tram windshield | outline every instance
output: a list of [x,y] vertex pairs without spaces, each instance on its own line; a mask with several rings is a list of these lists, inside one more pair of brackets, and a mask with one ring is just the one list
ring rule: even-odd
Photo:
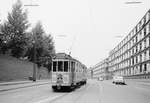
[[64,72],[68,72],[68,61],[64,61]]
[[68,61],[53,61],[53,72],[57,72],[55,71],[62,72],[68,72],[69,68],[69,64]]
[[56,72],[56,68],[57,64],[56,66],[57,62],[55,60],[53,63],[53,72]]
[[63,71],[63,62],[62,61],[58,61],[58,71]]

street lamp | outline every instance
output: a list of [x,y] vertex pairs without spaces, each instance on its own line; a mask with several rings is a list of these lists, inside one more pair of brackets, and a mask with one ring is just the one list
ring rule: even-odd
[[[35,83],[36,80],[36,75],[37,75],[36,71],[37,73],[36,66],[37,61],[36,58],[37,60],[36,55],[36,40],[33,40],[32,44],[33,42],[33,52],[34,50],[33,59],[33,74],[32,79]],[[31,3],[29,4],[23,5],[27,7],[32,7],[39,6],[39,5],[34,3],[33,5],[33,1],[31,0]]]
[[34,3],[33,4],[33,0],[30,0],[30,4],[25,4],[24,6],[34,7],[35,6],[40,6],[38,4]]
[[33,41],[33,47],[34,51],[33,49],[34,53],[33,56],[34,54],[33,61],[33,81],[36,81],[36,73],[37,75],[36,71],[37,73],[36,68],[36,43],[37,42]]
[[139,4],[143,2],[140,1],[127,1],[129,2],[125,2],[125,4]]
[[117,36],[114,37],[116,38],[123,38],[125,36],[121,35],[117,35]]

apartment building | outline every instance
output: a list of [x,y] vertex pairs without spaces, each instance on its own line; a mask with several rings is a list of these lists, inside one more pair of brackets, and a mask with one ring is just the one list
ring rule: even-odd
[[108,70],[115,75],[119,75],[126,76],[126,77],[131,76],[143,74],[147,74],[150,73],[150,10],[149,10],[138,23],[129,33],[114,49],[110,51],[108,59],[109,63],[109,68]]
[[105,59],[98,63],[94,66],[92,68],[93,74],[93,78],[97,78],[101,77],[105,79],[109,78],[108,77],[108,58]]

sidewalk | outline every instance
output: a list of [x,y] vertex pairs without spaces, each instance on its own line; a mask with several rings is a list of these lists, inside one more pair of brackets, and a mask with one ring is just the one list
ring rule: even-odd
[[128,83],[136,83],[137,84],[150,86],[150,79],[126,79],[124,80]]
[[33,81],[28,81],[30,80],[26,81],[19,81],[7,82],[2,82],[1,81],[0,86],[9,85],[24,84],[27,83],[31,83]]
[[30,87],[34,86],[47,84],[51,84],[51,80],[50,79],[48,80],[37,80],[36,82],[30,81],[23,81],[9,82],[0,83],[0,92],[12,90],[22,88]]

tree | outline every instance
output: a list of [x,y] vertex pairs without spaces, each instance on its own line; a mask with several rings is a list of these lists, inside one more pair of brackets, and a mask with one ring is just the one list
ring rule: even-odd
[[[42,65],[46,66],[44,67],[49,67],[46,65],[49,65],[51,61],[52,56],[55,54],[54,46],[53,37],[52,39],[51,35],[49,35],[47,36],[45,32],[41,23],[42,22],[38,22],[32,30],[30,34],[33,34],[29,36],[30,38],[30,43],[33,44],[29,46],[28,51],[26,55],[27,57],[28,55],[29,60],[38,64],[38,68],[39,67]],[[34,62],[35,57],[34,59],[34,54],[36,54],[36,59]],[[31,36],[33,37],[30,37]]]
[[9,34],[11,34],[10,28],[11,29],[10,25],[6,22],[5,22],[1,25],[0,30],[0,35],[1,43],[0,47],[1,45],[1,50],[4,55],[5,53],[9,48],[10,37]]
[[51,36],[51,34],[47,35],[49,36],[45,35],[44,38],[44,43],[43,41],[44,47],[44,55],[49,56],[53,56],[55,53],[55,51],[53,39]]
[[[40,59],[39,61],[40,57],[44,56],[43,55],[43,50],[44,52],[43,45],[43,36],[45,32],[42,26],[41,22],[38,22],[35,26],[35,28],[34,26],[28,36],[29,40],[28,38],[28,50],[26,54],[27,57],[28,55],[28,59],[33,62],[37,63],[39,67],[41,64],[39,63]],[[36,60],[34,60],[35,58],[36,56]],[[34,58],[35,53],[36,55]]]
[[44,47],[42,46],[44,46],[43,42],[44,38],[43,40],[43,34],[44,36],[45,32],[41,23],[42,22],[38,22],[34,28],[32,29],[33,37],[35,43],[35,47],[37,52],[37,58],[43,56]]
[[20,57],[23,56],[23,53],[26,46],[27,45],[26,40],[26,31],[29,26],[29,24],[27,18],[27,12],[25,11],[23,11],[22,6],[22,2],[19,0],[13,5],[12,10],[9,14],[8,12],[7,22],[6,20],[3,26],[2,24],[2,32],[7,38],[8,43],[9,47],[10,50],[11,48],[11,54],[16,57]]
[[44,39],[44,56],[45,60],[43,64],[48,70],[50,73],[51,70],[52,58],[55,54],[55,51],[53,39],[50,34],[47,36],[45,34]]

